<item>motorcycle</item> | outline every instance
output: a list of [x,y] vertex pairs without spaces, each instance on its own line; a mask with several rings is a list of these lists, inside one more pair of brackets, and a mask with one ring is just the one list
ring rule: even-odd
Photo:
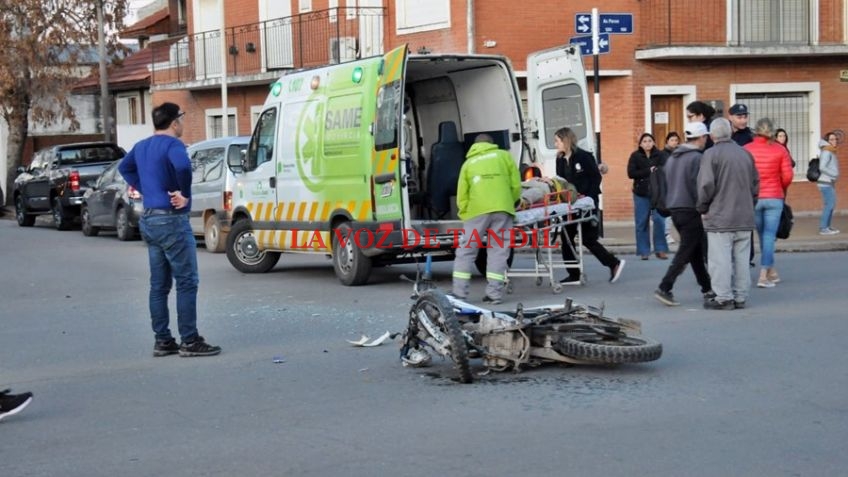
[[615,319],[604,316],[604,307],[594,307],[575,303],[568,297],[562,305],[525,308],[519,303],[513,311],[496,311],[476,306],[454,297],[434,287],[426,280],[415,280],[414,302],[409,313],[409,321],[401,342],[401,360],[404,366],[420,367],[429,365],[431,360],[429,350],[451,360],[459,382],[470,383],[473,379],[469,360],[480,358],[487,372],[492,371],[521,370],[526,367],[555,362],[574,364],[617,364],[651,362],[662,356],[662,344],[657,341],[641,336],[641,325],[639,321],[621,318]]

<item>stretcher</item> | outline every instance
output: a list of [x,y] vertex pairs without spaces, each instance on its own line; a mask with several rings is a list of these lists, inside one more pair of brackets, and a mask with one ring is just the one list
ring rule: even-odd
[[[556,270],[579,270],[581,278],[585,277],[583,270],[583,251],[581,246],[575,246],[568,234],[560,233],[565,226],[598,220],[593,199],[589,197],[582,197],[571,203],[569,201],[557,202],[557,194],[551,194],[541,203],[528,209],[517,211],[513,227],[513,234],[528,237],[526,246],[521,248],[532,250],[534,258],[533,266],[528,268],[510,267],[506,274],[506,292],[513,293],[512,278],[525,277],[535,278],[537,287],[547,278],[554,293],[561,293],[562,286],[554,275]],[[567,261],[562,259],[561,248],[563,239],[566,246],[571,248],[575,259]],[[582,243],[582,227],[578,227],[575,242]]]

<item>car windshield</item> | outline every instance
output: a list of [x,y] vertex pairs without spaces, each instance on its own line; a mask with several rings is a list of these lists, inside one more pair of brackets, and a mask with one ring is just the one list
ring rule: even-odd
[[93,163],[106,162],[110,162],[119,159],[123,155],[119,149],[113,146],[105,145],[94,145],[90,146],[83,146],[70,149],[71,148],[59,151],[60,163],[64,165]]

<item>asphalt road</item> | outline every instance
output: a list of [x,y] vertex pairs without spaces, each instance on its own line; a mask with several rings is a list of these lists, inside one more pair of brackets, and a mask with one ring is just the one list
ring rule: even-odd
[[[23,413],[0,421],[0,476],[222,475],[227,476],[539,475],[842,476],[848,462],[844,449],[848,433],[848,368],[845,275],[846,252],[779,254],[777,261],[784,281],[774,290],[753,289],[747,310],[703,311],[691,271],[682,276],[674,292],[684,306],[667,309],[651,297],[668,262],[629,260],[620,282],[609,285],[606,271],[592,258],[587,259],[588,285],[565,290],[578,301],[605,305],[610,315],[642,320],[644,334],[664,342],[664,357],[653,363],[616,367],[547,367],[484,376],[468,386],[451,381],[448,364],[436,359],[433,368],[409,369],[399,365],[397,341],[374,348],[354,348],[344,340],[404,329],[411,287],[397,278],[401,273],[414,274],[414,265],[378,268],[368,287],[341,287],[325,258],[286,255],[270,274],[242,276],[224,258],[200,250],[200,331],[210,342],[224,346],[223,354],[210,358],[151,357],[153,341],[146,310],[147,278],[146,250],[142,242],[121,243],[111,234],[89,239],[76,231],[58,232],[43,224],[26,229],[0,219],[0,386],[35,392],[35,400]],[[527,278],[515,280],[516,291],[503,306],[548,304],[564,299]],[[448,286],[450,263],[436,264],[436,279]],[[476,278],[474,291],[482,297],[482,279]]]

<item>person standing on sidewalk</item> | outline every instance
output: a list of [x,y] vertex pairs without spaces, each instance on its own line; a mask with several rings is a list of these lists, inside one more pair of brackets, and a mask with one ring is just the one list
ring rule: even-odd
[[744,146],[750,143],[754,140],[754,133],[748,125],[749,115],[747,104],[738,103],[731,106],[729,110],[728,120],[730,121],[733,131],[731,137],[734,142],[740,146]]
[[641,260],[648,260],[651,253],[651,246],[652,242],[657,258],[664,260],[668,258],[669,247],[666,241],[665,218],[651,208],[651,196],[650,177],[656,168],[662,166],[666,158],[663,152],[657,148],[653,135],[646,132],[640,136],[638,147],[630,156],[627,167],[628,177],[633,180],[632,195],[634,206],[636,253],[641,256]]
[[708,268],[715,297],[704,302],[704,309],[731,310],[735,308],[744,308],[750,289],[750,275],[748,261],[751,244],[751,233],[755,226],[754,207],[759,191],[759,177],[751,154],[731,140],[731,124],[726,118],[718,118],[711,123],[711,135],[715,145],[704,152],[698,176],[698,200],[695,207],[701,214],[708,241]]
[[[569,128],[565,127],[558,130],[554,133],[554,143],[557,150],[556,167],[556,175],[565,179],[574,186],[579,194],[592,198],[597,212],[600,192],[601,174],[596,161],[592,154],[578,147],[575,133]],[[574,244],[578,231],[578,227],[582,228],[581,245],[586,247],[600,262],[610,270],[609,283],[615,283],[620,277],[626,262],[622,259],[618,259],[599,242],[599,231],[597,223],[587,222],[583,222],[576,224],[567,224],[563,228],[561,243],[563,260],[568,263],[576,263],[575,250],[568,244]],[[565,285],[579,285],[583,282],[579,269],[569,268],[568,276],[559,282]]]
[[703,153],[709,132],[701,121],[686,124],[685,133],[686,143],[676,148],[666,161],[664,169],[667,184],[666,205],[671,213],[671,218],[680,236],[679,248],[654,294],[656,299],[668,306],[676,306],[680,304],[674,298],[672,289],[677,278],[685,269],[687,264],[691,265],[705,301],[714,298],[710,276],[707,270],[704,258],[705,246],[704,230],[700,214],[695,208],[698,197],[697,181]]
[[[486,134],[479,134],[471,147],[461,168],[457,188],[457,204],[459,217],[464,221],[463,234],[456,249],[453,270],[453,295],[460,299],[467,299],[472,269],[479,248],[485,239],[487,250],[486,280],[487,284],[483,303],[496,304],[502,303],[509,251],[505,240],[512,227],[516,205],[520,199],[521,185],[518,169],[511,155],[494,144],[492,137]],[[498,234],[499,240],[492,238],[490,234]]]
[[835,132],[828,132],[819,143],[820,150],[819,165],[821,174],[817,182],[817,186],[822,196],[823,202],[823,208],[820,223],[819,235],[832,235],[839,234],[839,230],[831,228],[832,218],[836,203],[835,183],[838,178],[839,174],[838,158],[836,154],[838,141]]
[[[137,143],[122,161],[118,169],[129,185],[143,194],[144,210],[139,222],[139,228],[148,248],[150,275],[149,308],[152,327],[155,336],[154,357],[178,354],[184,357],[218,355],[221,351],[221,347],[209,345],[198,332],[196,310],[198,283],[196,244],[189,222],[191,195],[192,168],[186,147],[182,141],[184,114],[176,104],[167,102],[153,109],[152,116],[154,135]],[[178,346],[169,328],[168,296],[174,280],[176,283],[176,301],[178,329],[182,344]]]
[[[670,157],[673,152],[680,144],[680,135],[675,131],[670,131],[665,138],[665,144],[663,148],[663,152],[666,158]],[[671,233],[673,225],[671,217],[670,216],[665,218],[666,242],[668,244],[674,244],[675,241]]]
[[743,147],[753,156],[760,181],[760,187],[755,210],[755,225],[759,237],[761,269],[757,284],[759,288],[773,288],[780,278],[774,265],[776,235],[782,213],[786,192],[792,181],[794,174],[791,164],[791,159],[787,149],[773,140],[774,132],[773,124],[769,118],[762,118],[757,121],[755,128],[756,138]]

